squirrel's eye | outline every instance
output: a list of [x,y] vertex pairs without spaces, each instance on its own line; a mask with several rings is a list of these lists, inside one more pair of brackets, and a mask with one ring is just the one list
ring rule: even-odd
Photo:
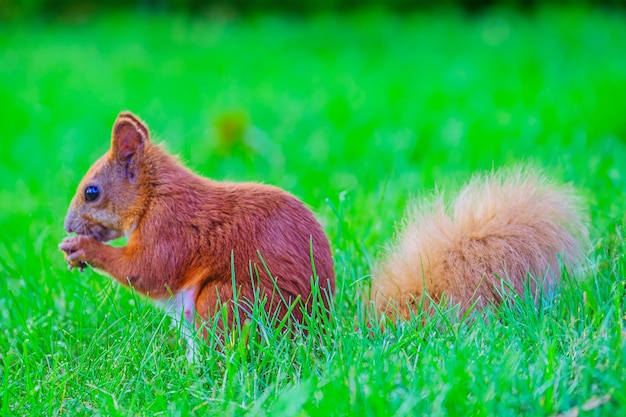
[[100,193],[99,187],[95,186],[89,186],[87,187],[86,187],[84,192],[85,200],[89,202],[91,202],[97,199]]

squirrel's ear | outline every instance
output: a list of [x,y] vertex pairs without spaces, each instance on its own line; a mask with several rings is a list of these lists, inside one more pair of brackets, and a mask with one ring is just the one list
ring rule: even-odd
[[149,132],[147,126],[138,118],[130,112],[121,112],[118,116],[114,124],[112,132],[112,140],[111,147],[113,154],[117,161],[128,164],[136,152],[142,149],[144,145],[149,139]]

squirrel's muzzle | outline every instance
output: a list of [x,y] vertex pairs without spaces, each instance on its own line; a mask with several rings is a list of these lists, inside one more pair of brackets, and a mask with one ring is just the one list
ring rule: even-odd
[[106,242],[122,236],[122,232],[114,228],[107,227],[91,217],[92,216],[81,216],[77,210],[70,208],[64,220],[64,229],[68,234],[75,233],[79,235],[88,235],[101,242]]

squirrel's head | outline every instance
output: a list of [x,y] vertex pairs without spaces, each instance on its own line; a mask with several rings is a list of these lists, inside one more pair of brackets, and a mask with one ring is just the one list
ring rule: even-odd
[[147,196],[145,173],[145,151],[150,146],[148,129],[144,123],[131,113],[121,112],[114,123],[110,150],[94,163],[83,178],[71,203],[64,224],[66,232],[92,236],[99,241],[108,241],[119,237],[132,231],[143,213]]

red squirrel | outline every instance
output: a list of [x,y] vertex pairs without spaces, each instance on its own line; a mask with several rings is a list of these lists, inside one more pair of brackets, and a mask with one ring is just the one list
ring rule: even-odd
[[[65,230],[76,235],[65,239],[59,246],[65,253],[70,268],[84,268],[85,264],[154,299],[169,303],[192,324],[196,313],[205,321],[225,304],[233,300],[235,290],[241,303],[240,314],[253,299],[255,290],[265,297],[265,308],[269,314],[283,316],[288,312],[298,321],[302,319],[302,307],[310,310],[312,285],[318,285],[322,303],[330,300],[334,287],[334,270],[330,246],[325,234],[309,209],[293,196],[275,187],[253,183],[217,182],[194,174],[161,147],[151,141],[148,128],[139,118],[128,112],[122,112],[114,123],[110,148],[88,171],[78,187],[64,222]],[[123,247],[114,247],[104,242],[127,235],[128,243]]]
[[[60,244],[70,268],[88,265],[154,299],[170,302],[193,325],[196,312],[201,321],[210,318],[220,306],[233,300],[233,281],[242,299],[252,300],[255,285],[269,301],[264,305],[269,313],[285,314],[295,301],[293,318],[302,320],[302,308],[310,309],[312,285],[318,285],[325,303],[331,301],[334,288],[333,262],[328,240],[312,213],[296,198],[277,188],[261,184],[217,182],[193,174],[160,146],[151,142],[148,127],[132,113],[122,112],[114,123],[110,150],[91,167],[79,185],[65,220],[65,230],[77,236],[67,238]],[[460,193],[450,208],[440,196],[427,205],[412,203],[397,242],[374,266],[371,296],[380,310],[408,318],[426,291],[435,302],[446,297],[466,308],[500,302],[500,290],[507,287],[521,294],[530,273],[542,287],[558,281],[561,261],[568,267],[576,267],[583,258],[587,232],[582,204],[571,187],[551,183],[529,166],[475,177]],[[112,247],[104,242],[126,235],[129,241],[125,247]]]

